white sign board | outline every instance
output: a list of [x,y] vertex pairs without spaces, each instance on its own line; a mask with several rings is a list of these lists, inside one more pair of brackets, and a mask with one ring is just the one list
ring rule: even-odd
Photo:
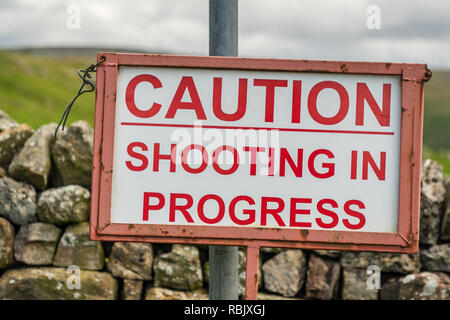
[[96,127],[93,190],[93,237],[140,237],[146,241],[163,241],[173,237],[178,241],[199,241],[204,238],[210,244],[227,239],[241,245],[247,240],[278,241],[275,245],[280,246],[282,241],[340,244],[372,250],[404,251],[417,249],[419,194],[421,135],[422,94],[425,65],[321,62],[228,58],[217,58],[146,55],[107,54],[107,61],[103,66],[104,76],[97,77],[98,93],[96,111]]
[[111,222],[139,224],[210,225],[216,226],[298,228],[392,232],[397,231],[398,207],[401,98],[399,77],[383,76],[335,75],[299,73],[202,70],[188,70],[181,68],[121,67],[118,74],[111,215]]

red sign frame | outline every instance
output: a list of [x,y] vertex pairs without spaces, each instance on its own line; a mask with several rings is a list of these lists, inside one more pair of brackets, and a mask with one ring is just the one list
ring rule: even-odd
[[[117,241],[131,241],[161,243],[174,243],[247,246],[248,248],[269,247],[396,252],[415,253],[418,249],[420,198],[420,181],[421,167],[424,82],[430,78],[431,73],[424,64],[382,63],[261,59],[226,57],[206,57],[144,54],[109,53],[98,53],[98,62],[102,57],[107,58],[97,69],[97,84],[95,114],[94,147],[92,181],[91,224],[90,235],[92,240]],[[230,227],[152,225],[144,224],[116,224],[110,222],[111,193],[114,147],[114,133],[117,77],[119,66],[146,66],[221,69],[305,72],[343,74],[376,75],[399,76],[401,80],[402,115],[401,122],[399,209],[398,233],[388,233],[282,229],[250,227],[246,228]]]

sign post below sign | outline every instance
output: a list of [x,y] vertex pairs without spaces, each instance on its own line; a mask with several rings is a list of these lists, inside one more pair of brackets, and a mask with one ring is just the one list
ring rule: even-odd
[[247,266],[246,299],[257,299],[256,273],[259,247],[268,247],[413,253],[418,251],[421,151],[424,83],[431,75],[424,64],[289,60],[112,53],[99,53],[98,59],[106,59],[98,68],[95,118],[91,216],[91,236],[92,240],[196,244],[247,247]]
[[[209,56],[238,56],[238,0],[209,0]],[[209,252],[210,269],[209,292],[210,299],[217,300],[238,300],[238,246],[209,246]]]

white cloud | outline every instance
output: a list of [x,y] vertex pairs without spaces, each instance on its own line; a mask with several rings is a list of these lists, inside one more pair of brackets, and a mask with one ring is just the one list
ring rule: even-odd
[[[423,1],[417,0],[399,0],[395,1],[381,0],[319,0],[309,1],[287,0],[239,0],[239,54],[243,56],[305,59],[424,62],[434,67],[450,68],[450,20],[447,16],[450,11],[450,0]],[[24,0],[1,0],[0,5],[0,47],[43,46],[105,46],[177,53],[208,55],[208,0],[135,0],[131,2],[116,0],[48,0],[44,1]],[[67,7],[73,4],[81,7],[81,30],[70,30],[66,29]],[[367,7],[374,4],[381,8],[381,30],[368,30],[366,26]]]

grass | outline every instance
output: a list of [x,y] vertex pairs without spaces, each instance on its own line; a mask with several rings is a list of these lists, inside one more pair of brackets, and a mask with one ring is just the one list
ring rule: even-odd
[[450,150],[450,71],[440,72],[436,71],[429,82],[425,84],[424,111],[424,144],[430,148],[436,150]]
[[[42,57],[23,54],[0,51],[0,109],[4,110],[10,117],[20,123],[27,123],[36,129],[43,124],[51,122],[58,122],[68,103],[73,99],[81,84],[81,80],[76,73],[79,68],[84,68],[95,61],[95,56],[91,59]],[[83,119],[93,125],[95,94],[87,93],[79,97],[72,109],[67,124]]]
[[[21,53],[0,51],[0,107],[19,123],[28,123],[35,129],[44,124],[51,122],[58,122],[68,103],[73,99],[81,84],[81,80],[76,73],[78,69],[86,67],[95,62],[96,57],[89,58],[49,57],[32,55]],[[438,71],[434,70],[432,79],[425,85],[424,148],[423,157],[437,160],[444,165],[444,172],[450,176],[450,71]],[[69,116],[68,125],[78,120],[87,120],[93,127],[95,93],[87,93],[78,98]]]

